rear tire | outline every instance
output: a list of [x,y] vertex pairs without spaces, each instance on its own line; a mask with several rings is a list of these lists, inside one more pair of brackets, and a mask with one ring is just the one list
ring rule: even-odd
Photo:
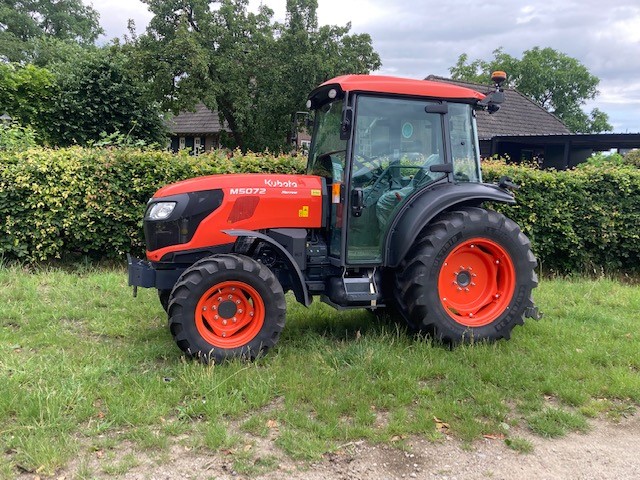
[[535,269],[537,262],[530,248],[530,242],[515,222],[496,212],[478,208],[469,207],[441,214],[421,234],[398,269],[395,288],[396,304],[410,327],[449,344],[457,344],[462,342],[493,341],[503,338],[508,339],[514,326],[523,324],[525,312],[534,308],[531,292],[538,284]]
[[253,360],[276,344],[285,323],[286,304],[283,289],[271,271],[265,266],[246,256],[226,254],[208,257],[196,263],[184,272],[172,290],[168,313],[170,330],[179,348],[190,356],[198,358],[206,363],[238,358]]

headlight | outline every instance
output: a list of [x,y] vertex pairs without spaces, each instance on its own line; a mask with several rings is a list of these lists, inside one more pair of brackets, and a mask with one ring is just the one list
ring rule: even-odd
[[176,206],[176,202],[158,202],[153,205],[150,210],[148,215],[148,219],[153,220],[163,220],[168,218],[171,214]]

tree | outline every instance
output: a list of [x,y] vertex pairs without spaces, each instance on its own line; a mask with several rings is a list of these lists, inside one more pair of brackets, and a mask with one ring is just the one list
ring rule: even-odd
[[273,12],[263,5],[256,14],[248,11],[248,0],[174,0],[144,0],[154,15],[144,35],[132,38],[128,46],[147,79],[155,85],[154,96],[174,112],[191,108],[200,100],[213,110],[217,110],[232,130],[236,142],[244,150],[278,150],[284,147],[290,126],[291,113],[304,108],[307,93],[318,84],[332,76],[343,73],[365,73],[380,66],[379,56],[374,52],[369,35],[349,35],[350,27],[317,26],[317,0],[287,0],[287,21],[283,24],[272,22]]
[[51,71],[32,65],[0,64],[0,112],[7,113],[12,117],[14,121],[24,126],[30,125],[40,135],[45,124],[41,114],[51,103],[55,87],[55,76]]
[[34,131],[31,127],[24,127],[16,123],[10,124],[0,123],[0,152],[4,151],[19,152],[36,146],[36,135]]
[[158,102],[148,102],[148,84],[129,67],[128,59],[118,46],[109,47],[74,50],[67,62],[52,62],[47,69],[33,65],[0,64],[0,112],[6,112],[20,125],[32,128],[38,141],[56,146],[87,143],[101,140],[105,135],[122,134],[130,140],[143,140],[148,143],[165,143],[166,132]]
[[589,73],[587,68],[577,60],[551,48],[535,47],[524,52],[520,60],[503,52],[501,47],[494,51],[494,57],[491,61],[475,60],[469,63],[467,54],[460,55],[455,66],[449,68],[453,79],[482,83],[485,83],[493,70],[504,70],[509,74],[508,85],[516,89],[536,103],[562,120],[569,129],[575,132],[588,133],[612,130],[607,114],[595,108],[589,115],[581,109],[586,101],[594,99],[598,94],[597,87],[600,79]]
[[47,121],[45,138],[53,145],[62,146],[87,143],[100,140],[104,135],[119,133],[127,136],[131,139],[140,139],[150,143],[155,142],[163,143],[166,137],[158,102],[147,102],[146,82],[134,75],[128,65],[128,59],[117,46],[88,50],[81,56],[74,58],[62,68],[58,66],[55,91],[48,105],[43,109],[42,116]]
[[30,53],[30,63],[37,66],[54,70],[66,70],[65,65],[82,57],[88,49],[92,49],[93,45],[85,45],[57,39],[52,37],[44,36],[32,41],[32,49]]
[[68,42],[78,43],[84,45],[92,44],[103,31],[99,24],[99,13],[91,7],[84,5],[81,0],[1,0],[0,7],[0,57],[11,62],[29,61],[38,40],[44,37],[49,37]]

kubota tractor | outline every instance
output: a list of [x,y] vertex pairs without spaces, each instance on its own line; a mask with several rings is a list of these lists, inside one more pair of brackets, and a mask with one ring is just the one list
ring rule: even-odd
[[291,290],[297,301],[309,307],[314,295],[338,309],[383,309],[404,319],[410,327],[448,344],[509,338],[511,330],[527,316],[538,316],[530,294],[537,284],[536,263],[527,238],[512,220],[482,206],[486,202],[514,203],[508,179],[498,185],[482,184],[475,116],[476,109],[496,111],[504,96],[501,85],[506,76],[501,71],[494,75],[495,89],[486,95],[451,84],[379,76],[351,75],[334,78],[312,91],[307,104],[314,114],[313,133],[306,175],[250,174],[216,175],[187,180],[163,187],[148,202],[144,223],[148,260],[129,258],[129,283],[135,287],[155,287],[169,318],[169,328],[180,350],[208,362],[237,357],[253,359],[275,345],[285,324],[285,292]]

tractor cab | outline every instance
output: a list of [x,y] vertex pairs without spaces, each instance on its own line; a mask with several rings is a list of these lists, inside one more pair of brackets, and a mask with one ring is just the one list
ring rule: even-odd
[[307,173],[326,178],[330,193],[329,236],[329,255],[344,265],[379,265],[384,263],[390,230],[403,209],[424,190],[442,183],[481,182],[478,142],[474,110],[485,95],[465,88],[434,82],[374,76],[351,75],[337,78],[322,85],[311,93],[308,106],[316,112]]

